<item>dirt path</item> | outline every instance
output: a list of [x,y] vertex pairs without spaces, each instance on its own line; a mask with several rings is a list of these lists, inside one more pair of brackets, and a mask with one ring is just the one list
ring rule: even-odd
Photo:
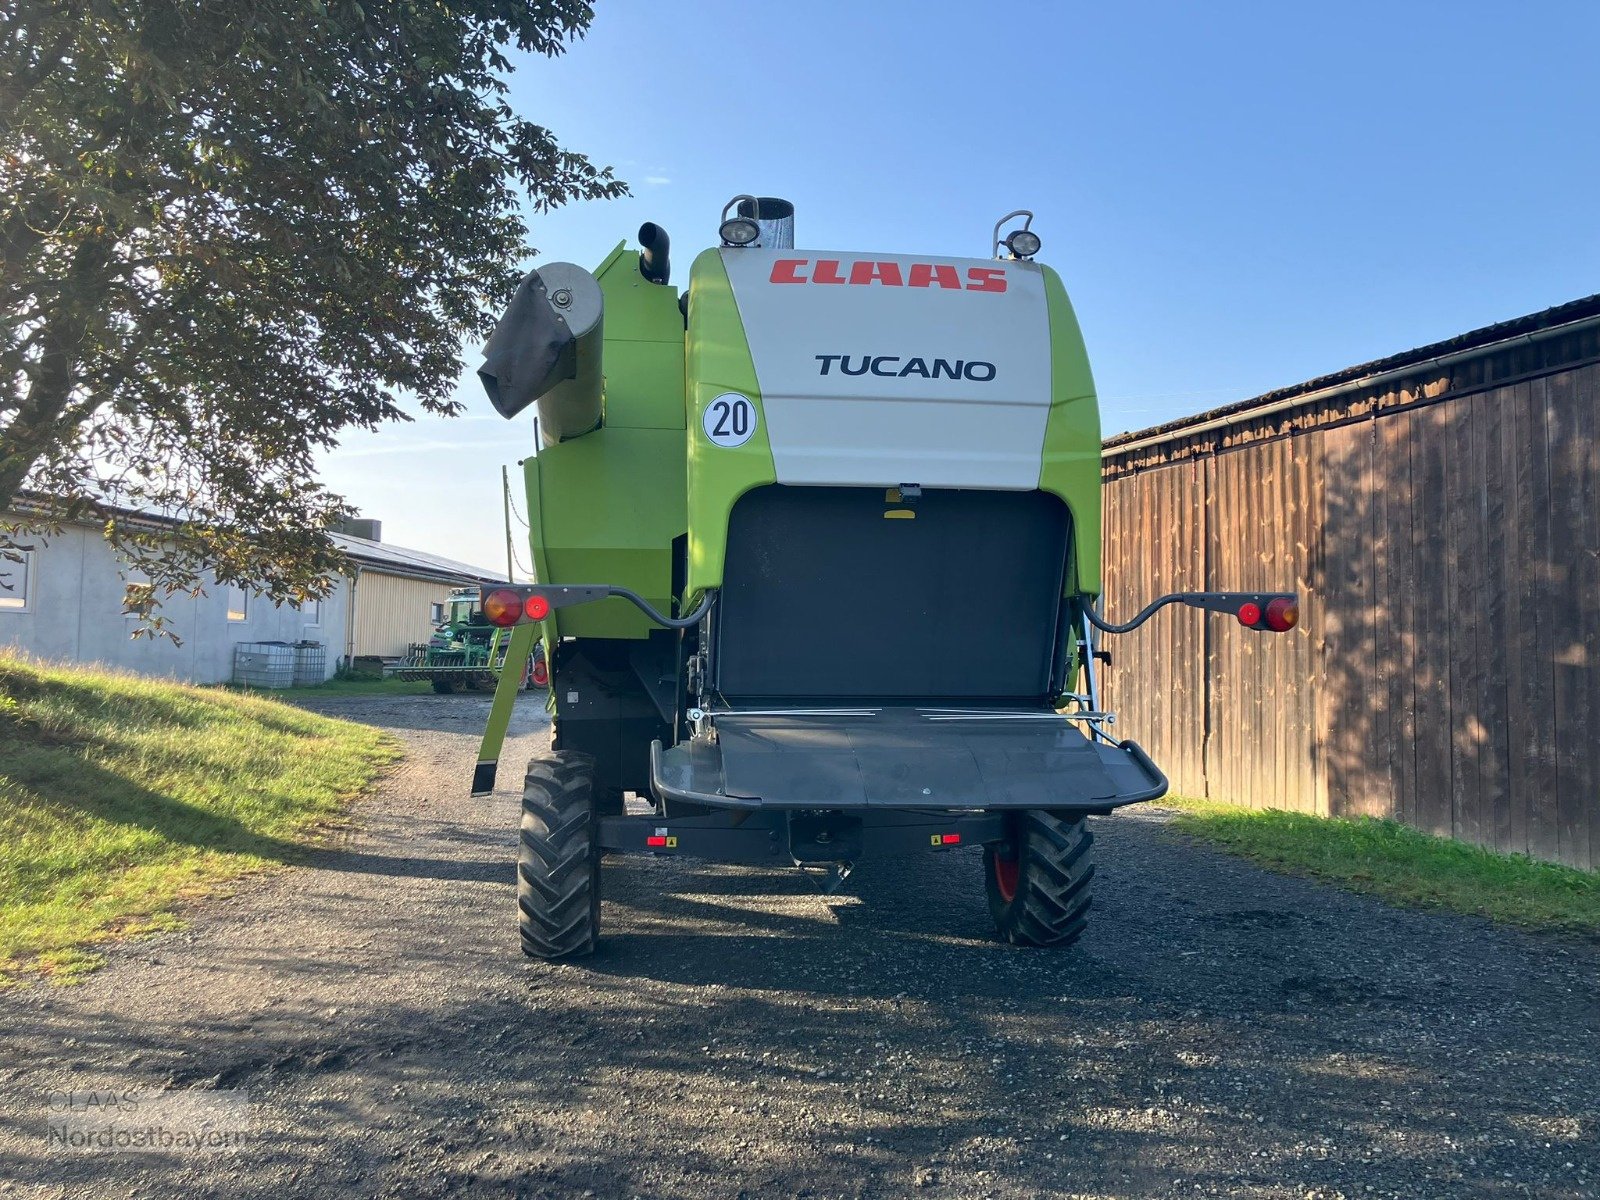
[[[651,860],[609,860],[603,951],[577,966],[530,965],[515,948],[511,859],[517,796],[507,789],[485,802],[463,795],[486,698],[345,698],[319,707],[397,730],[411,752],[345,845],[211,906],[185,932],[122,947],[84,987],[0,993],[0,1195],[797,1197],[919,1196],[1597,1197],[1600,1186],[1600,948],[1496,930],[1476,921],[1409,913],[1291,879],[1174,840],[1152,811],[1100,821],[1101,875],[1089,937],[1073,952],[1015,950],[991,942],[976,854],[863,865],[846,896],[822,898],[799,876]],[[169,1160],[46,1149],[46,1096],[53,1088],[247,1088],[254,1118],[253,1145],[237,1154]],[[544,721],[527,705],[506,761],[520,762],[544,744]]]

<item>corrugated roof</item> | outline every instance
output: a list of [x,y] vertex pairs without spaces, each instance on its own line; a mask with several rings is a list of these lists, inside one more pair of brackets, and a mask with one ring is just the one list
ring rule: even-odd
[[501,582],[505,579],[503,574],[424,552],[334,532],[332,539],[351,559],[363,565],[400,574],[465,584]]
[[[403,575],[461,584],[502,582],[504,574],[429,553],[338,533],[331,533],[330,537],[341,550],[357,563]],[[97,502],[96,513],[77,518],[84,524],[93,524],[95,516],[113,515],[156,528],[175,526],[179,523],[174,517]],[[53,509],[51,498],[41,493],[19,493],[10,510],[24,516],[47,517]]]
[[1185,428],[1236,416],[1247,417],[1252,409],[1315,392],[1427,362],[1443,356],[1491,346],[1527,334],[1600,315],[1600,294],[1591,296],[1475,330],[1448,339],[1346,369],[1228,405],[1141,430],[1119,434],[1103,441],[1105,451],[1115,451],[1120,444],[1180,435]]

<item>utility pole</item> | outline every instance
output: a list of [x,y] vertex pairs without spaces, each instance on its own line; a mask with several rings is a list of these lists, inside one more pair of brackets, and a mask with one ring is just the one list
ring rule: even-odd
[[511,517],[511,506],[508,469],[503,463],[502,468],[503,498],[507,563],[507,582],[515,583]]

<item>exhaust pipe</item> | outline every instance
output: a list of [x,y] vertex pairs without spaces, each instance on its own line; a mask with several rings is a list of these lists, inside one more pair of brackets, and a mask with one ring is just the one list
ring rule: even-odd
[[637,239],[641,248],[640,259],[640,271],[644,278],[653,283],[665,285],[669,282],[670,266],[669,256],[670,240],[665,230],[653,222],[645,222],[639,229]]
[[782,198],[745,196],[737,199],[737,215],[756,222],[762,232],[755,245],[766,249],[792,249],[794,245],[794,204]]

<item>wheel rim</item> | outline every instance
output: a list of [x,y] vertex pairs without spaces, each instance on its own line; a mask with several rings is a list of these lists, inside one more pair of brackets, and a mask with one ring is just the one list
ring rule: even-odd
[[994,867],[996,886],[1002,899],[1008,903],[1015,899],[1020,875],[1020,855],[1013,844],[1007,843],[997,848],[994,857]]

